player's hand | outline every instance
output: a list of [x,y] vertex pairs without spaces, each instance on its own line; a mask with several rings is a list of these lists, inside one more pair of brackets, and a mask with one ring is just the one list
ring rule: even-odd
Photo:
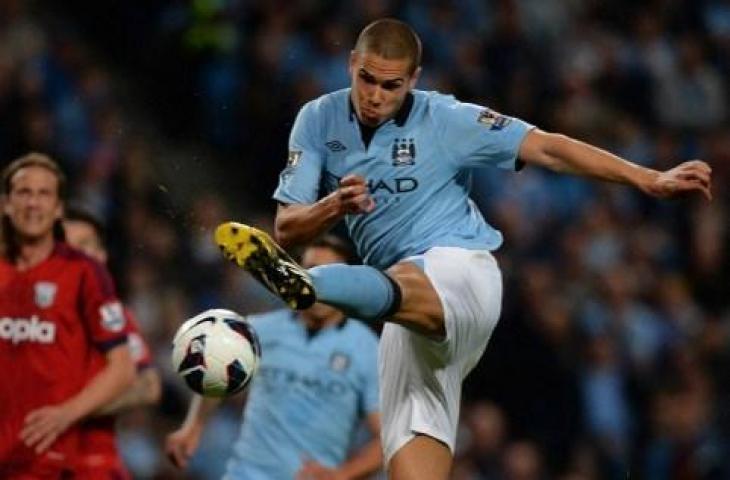
[[707,200],[712,200],[711,187],[711,177],[712,169],[707,163],[697,160],[682,163],[668,171],[660,172],[649,189],[649,193],[660,198],[667,198],[684,195],[689,193],[698,192],[703,194]]
[[19,437],[25,444],[28,448],[34,448],[35,452],[39,454],[47,450],[60,435],[76,420],[70,408],[63,405],[55,405],[42,407],[31,412],[26,416],[24,425]]
[[198,446],[203,429],[191,427],[187,428],[183,427],[171,433],[166,437],[165,448],[165,453],[173,465],[181,469],[185,469]]
[[324,466],[313,460],[306,460],[296,475],[296,480],[348,480],[348,477],[347,477],[336,469]]
[[347,175],[340,180],[340,186],[334,193],[339,203],[342,212],[348,214],[361,214],[371,212],[375,207],[375,203],[370,195],[367,183],[363,177],[358,175]]

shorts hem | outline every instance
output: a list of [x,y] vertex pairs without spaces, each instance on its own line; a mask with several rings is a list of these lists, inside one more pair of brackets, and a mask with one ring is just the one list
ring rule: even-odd
[[388,467],[391,460],[400,449],[413,438],[420,434],[428,436],[446,445],[453,456],[455,450],[454,445],[455,441],[448,438],[443,433],[439,433],[436,429],[428,426],[412,427],[408,434],[401,436],[394,444],[394,446],[391,451],[384,452],[384,467],[387,472]]

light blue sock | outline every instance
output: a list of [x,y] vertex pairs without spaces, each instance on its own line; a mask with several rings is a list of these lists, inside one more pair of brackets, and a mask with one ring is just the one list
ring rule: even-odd
[[361,265],[329,264],[315,267],[308,270],[314,284],[317,300],[335,307],[343,311],[346,315],[363,320],[375,320],[391,315],[396,312],[400,305],[401,293],[397,284],[384,273],[372,267]]

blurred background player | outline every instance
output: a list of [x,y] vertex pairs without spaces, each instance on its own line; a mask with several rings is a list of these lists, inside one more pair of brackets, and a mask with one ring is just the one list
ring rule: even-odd
[[[103,478],[116,479],[131,478],[124,465],[117,448],[115,437],[116,415],[136,407],[156,405],[159,401],[161,393],[160,376],[153,364],[149,347],[141,335],[136,321],[131,311],[125,307],[126,329],[131,357],[135,364],[137,371],[134,383],[121,394],[95,412],[94,416],[85,420],[79,424],[81,434],[80,451],[78,455],[76,477],[90,480]],[[106,265],[108,256],[104,243],[103,227],[98,219],[86,211],[77,207],[71,207],[64,210],[63,227],[68,245],[81,251],[102,264]],[[104,366],[103,355],[97,354],[91,358],[90,377],[96,375]]]
[[[2,415],[0,419],[0,477],[12,479],[37,478],[62,478],[64,474],[72,475],[80,437],[79,422],[118,397],[133,382],[134,366],[130,356],[122,307],[116,296],[112,280],[102,265],[64,244],[61,220],[63,214],[64,176],[55,162],[45,155],[31,153],[12,162],[4,169],[2,179],[3,205],[0,274],[0,364],[4,365],[4,380],[0,384]],[[92,379],[88,375],[90,357],[103,354],[104,364]]]
[[[248,394],[239,436],[227,467],[226,479],[266,480],[271,479],[340,479],[361,478],[378,470],[382,463],[377,376],[377,338],[370,329],[358,321],[346,317],[338,310],[323,304],[316,304],[309,309],[296,313],[286,309],[249,317],[258,334],[262,347],[261,365]],[[194,396],[182,427],[167,437],[166,452],[175,465],[184,468],[197,448],[207,417],[220,401]],[[304,250],[302,264],[312,267],[325,264],[352,262],[353,254],[349,246],[337,237],[328,236],[312,242]],[[364,419],[373,438],[348,458],[349,448],[355,434]]]
[[480,360],[500,316],[503,296],[502,273],[492,253],[502,245],[502,234],[486,222],[470,196],[473,169],[493,167],[516,171],[528,164],[567,174],[628,185],[659,199],[699,192],[709,200],[711,169],[704,161],[687,161],[663,172],[643,167],[586,143],[546,131],[483,106],[457,101],[453,96],[413,89],[421,74],[422,47],[418,35],[404,22],[385,18],[370,23],[361,32],[350,55],[350,87],[321,96],[303,105],[291,130],[288,161],[273,197],[279,204],[276,216],[276,238],[287,248],[324,233],[343,220],[366,266],[326,265],[306,271],[296,266],[266,234],[241,224],[223,224],[216,232],[216,239],[227,257],[246,269],[294,309],[306,308],[314,299],[332,305],[359,319],[387,321],[381,337],[379,359],[384,452],[390,479],[445,479],[449,476],[456,440],[463,380]]

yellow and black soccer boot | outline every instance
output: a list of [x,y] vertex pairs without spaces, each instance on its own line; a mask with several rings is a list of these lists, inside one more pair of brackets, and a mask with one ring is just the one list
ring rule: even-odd
[[291,309],[298,310],[309,308],[316,300],[315,292],[309,274],[300,266],[266,233],[253,227],[234,222],[227,222],[220,225],[216,228],[214,237],[225,258],[235,263],[247,271],[269,290],[281,298]]

